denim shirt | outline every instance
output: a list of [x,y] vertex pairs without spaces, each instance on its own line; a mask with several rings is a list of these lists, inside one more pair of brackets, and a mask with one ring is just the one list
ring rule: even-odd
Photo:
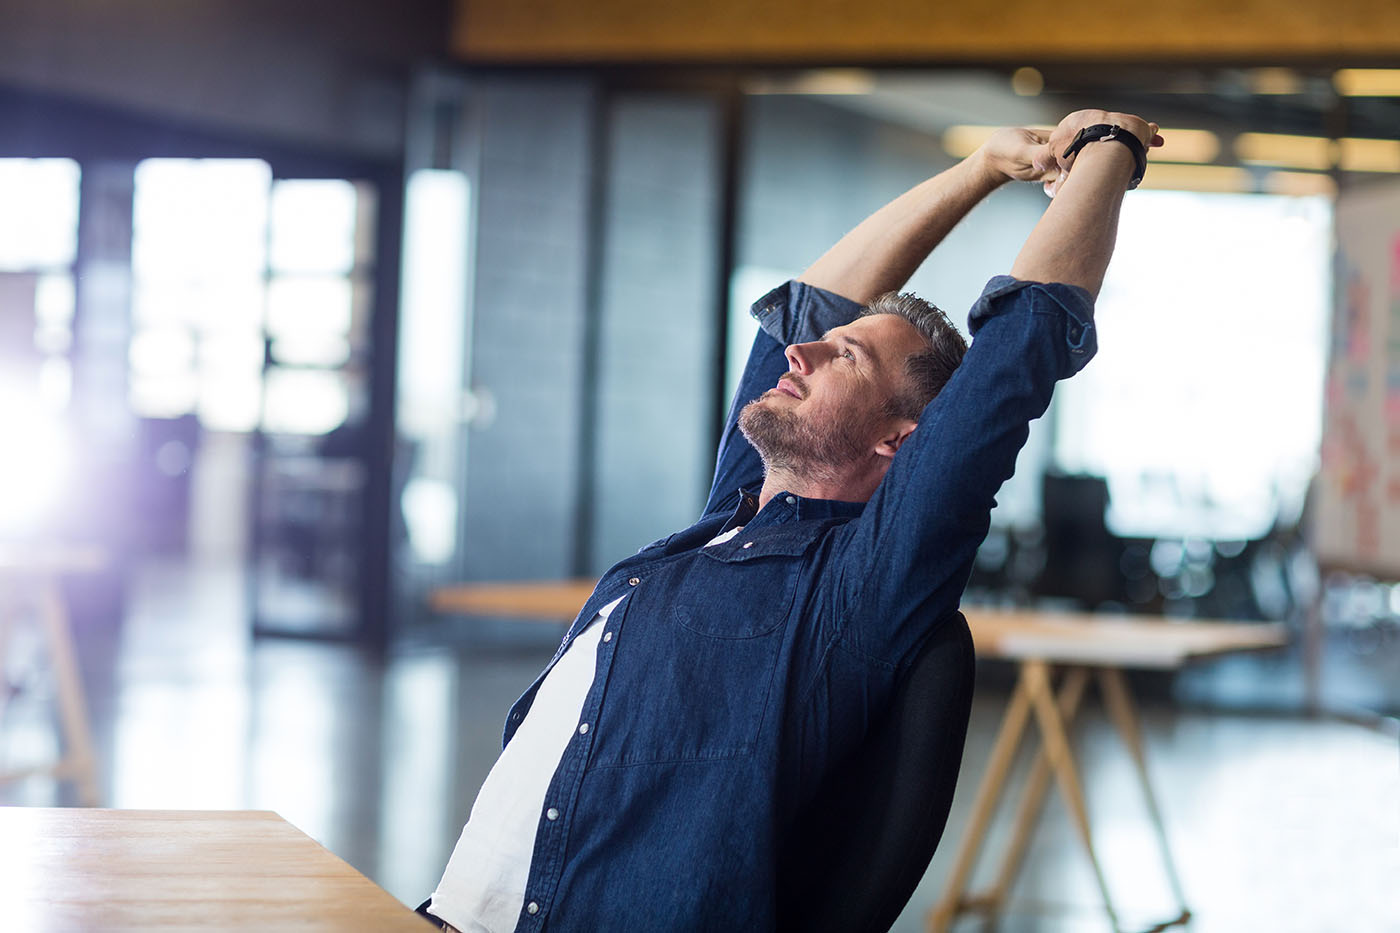
[[[517,931],[678,930],[760,930],[773,928],[781,842],[828,770],[859,743],[927,634],[956,611],[1000,484],[1011,474],[1031,421],[1045,412],[1055,381],[1075,373],[1095,353],[1092,298],[1076,286],[1030,284],[1003,276],[990,281],[969,318],[974,340],[959,368],[898,452],[876,494],[866,504],[808,499],[782,492],[756,513],[762,462],[737,427],[738,412],[786,373],[785,345],[814,339],[857,316],[861,306],[814,287],[790,281],[754,304],[761,327],[728,417],[708,502],[698,522],[620,562],[606,573],[565,637],[555,661],[602,605],[629,594],[609,619],[579,723],[549,787]],[[504,731],[507,744],[530,708],[543,674],[512,708]],[[739,524],[740,534],[711,548],[705,542]]]

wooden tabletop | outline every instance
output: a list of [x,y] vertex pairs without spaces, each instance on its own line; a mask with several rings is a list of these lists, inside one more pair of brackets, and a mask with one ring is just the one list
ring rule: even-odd
[[273,812],[254,811],[205,812],[19,808],[0,808],[0,930],[28,931],[291,930],[354,930],[423,933],[431,928],[411,910]]
[[1157,616],[1062,612],[1038,610],[1010,610],[964,607],[978,656],[1024,660],[1039,659],[1061,663],[1137,668],[1175,669],[1194,659],[1243,651],[1279,647],[1287,644],[1287,630],[1280,624],[1197,619],[1172,620]]
[[482,583],[460,584],[437,588],[430,595],[430,606],[434,611],[470,615],[492,616],[549,622],[572,621],[589,597],[598,581],[594,578],[579,578],[567,580],[527,581],[504,583]]
[[[1173,669],[1195,658],[1282,646],[1287,643],[1287,633],[1283,625],[1213,620],[1170,620],[1152,616],[963,607],[979,656],[1022,660],[1036,658],[1053,662],[1140,668]],[[593,591],[594,579],[462,584],[440,588],[431,593],[430,604],[436,611],[554,622],[570,622]]]

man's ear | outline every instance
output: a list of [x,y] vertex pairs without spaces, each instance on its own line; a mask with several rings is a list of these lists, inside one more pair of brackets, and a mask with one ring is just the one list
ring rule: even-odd
[[905,441],[910,437],[917,426],[917,422],[909,420],[902,420],[896,423],[895,427],[878,441],[875,450],[877,455],[890,458],[894,456]]

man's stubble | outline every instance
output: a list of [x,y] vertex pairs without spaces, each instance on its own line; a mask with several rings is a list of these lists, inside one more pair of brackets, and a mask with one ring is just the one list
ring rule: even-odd
[[863,458],[867,446],[857,433],[855,420],[844,414],[816,422],[797,413],[768,403],[768,392],[742,409],[738,423],[741,431],[759,453],[767,473],[779,473],[821,481],[831,481],[840,476],[844,467]]

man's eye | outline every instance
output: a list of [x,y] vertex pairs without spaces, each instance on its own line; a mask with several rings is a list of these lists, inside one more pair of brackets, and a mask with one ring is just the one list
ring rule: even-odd
[[852,351],[848,348],[843,351],[842,356],[849,360],[854,361],[854,355]]

